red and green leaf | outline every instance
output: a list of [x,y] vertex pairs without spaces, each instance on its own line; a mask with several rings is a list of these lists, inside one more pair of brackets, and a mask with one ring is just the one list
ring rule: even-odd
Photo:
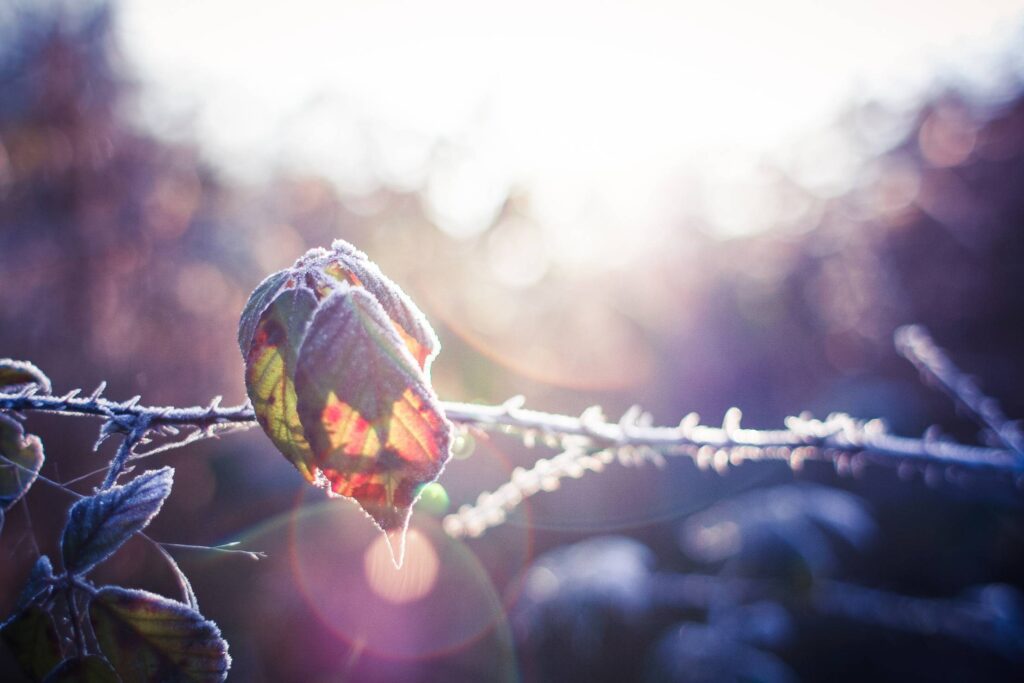
[[306,329],[318,304],[313,293],[304,288],[282,290],[266,307],[255,326],[252,343],[247,355],[246,384],[258,422],[277,447],[300,471],[310,481],[316,480],[311,465],[312,455],[296,410],[297,400],[294,380],[299,348],[304,338]]
[[338,291],[320,304],[301,347],[296,375],[299,416],[313,454],[313,465],[328,482],[333,493],[354,498],[383,530],[404,528],[419,486],[437,477],[449,455],[450,428],[423,373],[379,303],[364,289],[352,287]]
[[439,351],[440,345],[434,332],[421,311],[399,286],[384,275],[377,266],[362,252],[344,240],[335,240],[324,272],[339,280],[354,286],[365,288],[380,305],[393,324],[401,339],[422,370],[428,373],[430,364]]

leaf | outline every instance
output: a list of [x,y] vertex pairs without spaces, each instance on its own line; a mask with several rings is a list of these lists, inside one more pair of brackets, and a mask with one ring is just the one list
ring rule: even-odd
[[148,681],[221,681],[225,679],[231,663],[227,645],[216,625],[188,606],[149,592],[108,586],[99,590],[90,603],[89,616],[99,647],[125,683]]
[[295,382],[298,399],[298,413],[314,457],[312,465],[329,483],[332,492],[354,498],[384,531],[405,527],[419,486],[436,479],[450,455],[450,424],[446,419],[426,379],[379,303],[364,289],[350,288],[336,292],[319,305],[300,350]]
[[333,242],[328,264],[323,268],[326,273],[349,284],[365,288],[381,306],[395,327],[399,335],[420,367],[425,373],[429,372],[429,366],[440,350],[440,344],[433,329],[422,312],[397,284],[387,278],[373,262],[362,252],[349,243],[339,239]]
[[159,511],[164,501],[171,491],[173,480],[173,468],[165,467],[160,469],[146,472],[125,484],[111,488],[80,500],[71,506],[61,540],[61,549],[65,569],[70,573],[83,574],[110,556],[133,535],[144,528]]
[[31,606],[18,614],[6,623],[0,631],[0,637],[10,648],[26,673],[35,680],[40,680],[63,660],[58,633],[52,617],[48,612],[37,606]]
[[37,560],[31,571],[26,584],[19,595],[16,605],[16,611],[22,610],[41,597],[49,594],[52,590],[51,582],[54,578],[52,563],[46,555],[41,555]]
[[37,477],[44,460],[42,442],[35,435],[26,435],[20,423],[0,414],[0,510],[7,510],[25,494]]
[[294,378],[299,348],[317,305],[315,295],[306,288],[284,290],[266,307],[256,326],[246,365],[246,385],[258,422],[277,447],[299,470],[310,481],[316,480],[311,466],[312,455],[296,410],[297,401]]
[[86,656],[66,659],[55,669],[49,673],[42,683],[120,683],[120,679],[104,658],[98,655],[86,655]]
[[361,252],[340,239],[330,249],[312,249],[295,262],[293,267],[269,276],[251,295],[239,323],[239,342],[246,364],[246,386],[257,420],[278,448],[311,483],[328,486],[333,493],[355,499],[383,530],[404,529],[423,485],[436,479],[450,455],[451,429],[429,384],[429,366],[439,350],[438,338],[417,306]]
[[272,274],[263,280],[256,288],[250,296],[241,316],[238,333],[238,341],[243,357],[248,355],[258,323],[264,311],[269,303],[277,294],[289,277],[289,271],[283,270]]
[[42,392],[50,393],[52,389],[49,378],[35,365],[26,361],[19,361],[6,358],[0,360],[0,390],[10,387],[28,384],[36,384]]

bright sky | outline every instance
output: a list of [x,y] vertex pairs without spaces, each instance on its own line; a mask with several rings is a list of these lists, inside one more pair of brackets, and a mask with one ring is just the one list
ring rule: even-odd
[[291,0],[287,3],[256,3],[251,0],[134,0],[121,3],[120,28],[127,56],[146,87],[141,117],[170,136],[181,132],[179,122],[187,120],[212,159],[242,179],[257,179],[276,164],[324,173],[350,194],[370,189],[381,178],[400,187],[427,187],[428,204],[443,229],[466,236],[485,228],[510,187],[528,189],[537,220],[570,233],[581,226],[614,234],[643,225],[650,240],[691,208],[680,197],[681,180],[696,178],[708,192],[702,201],[714,211],[715,187],[727,190],[719,218],[725,233],[756,229],[757,202],[733,202],[763,154],[783,158],[793,141],[824,126],[845,103],[875,94],[896,102],[920,91],[935,71],[953,68],[973,80],[990,79],[995,52],[1024,31],[1024,3],[1020,0],[707,0],[703,2],[651,0]]

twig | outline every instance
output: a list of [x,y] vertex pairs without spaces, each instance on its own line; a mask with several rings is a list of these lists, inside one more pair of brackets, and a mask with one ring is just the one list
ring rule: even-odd
[[62,396],[27,392],[14,394],[0,393],[0,410],[23,411],[36,411],[113,419],[147,417],[151,427],[166,425],[202,428],[214,425],[233,423],[249,423],[255,427],[255,415],[249,403],[231,407],[221,407],[216,405],[183,408],[169,407],[150,407],[137,405],[137,398],[121,403],[95,396],[80,399],[75,391]]
[[969,416],[983,428],[989,430],[1002,444],[1016,453],[1020,458],[1024,458],[1024,436],[1018,426],[1004,414],[997,400],[984,394],[973,378],[962,373],[943,351],[937,346],[924,328],[916,325],[908,325],[898,329],[895,334],[896,349],[914,365],[925,378],[929,379],[966,411]]
[[[735,448],[748,446],[760,449],[810,447],[840,453],[856,453],[867,451],[883,456],[1016,472],[1022,469],[1016,457],[1005,449],[966,445],[953,442],[901,437],[887,433],[879,420],[855,420],[843,414],[832,415],[824,421],[813,420],[805,416],[787,418],[787,429],[775,430],[734,429],[728,433],[724,428],[682,422],[679,427],[623,427],[622,425],[512,407],[506,404],[493,406],[445,401],[442,406],[449,420],[457,424],[478,429],[523,434],[531,432],[560,439],[582,436],[593,449],[646,446],[664,452],[688,447]],[[151,428],[160,425],[195,426],[232,425],[247,429],[256,426],[253,410],[248,404],[211,411],[201,407],[178,408],[152,407],[98,400],[0,393],[0,409],[21,412],[33,411],[104,418],[147,417]],[[785,454],[768,452],[764,456],[782,458]]]
[[104,490],[112,487],[124,469],[134,447],[145,435],[149,429],[150,417],[147,413],[135,418],[134,423],[128,434],[124,437],[108,467],[106,475],[98,490]]
[[65,598],[67,602],[72,631],[78,655],[84,657],[88,652],[81,617],[77,603],[77,597],[69,584],[65,591]]
[[261,551],[251,551],[234,548],[239,542],[233,542],[217,546],[210,546],[187,544],[161,542],[160,545],[168,549],[177,549],[202,551],[241,555],[257,561],[268,557],[266,553]]
[[689,457],[700,467],[723,471],[744,461],[781,461],[798,470],[806,460],[831,460],[841,472],[849,468],[855,456],[896,464],[934,464],[1013,475],[1022,473],[1021,462],[1011,451],[922,438],[908,438],[889,434],[881,420],[858,420],[844,414],[834,414],[822,421],[806,415],[786,418],[784,430],[755,430],[740,428],[740,410],[729,409],[721,427],[701,425],[695,413],[686,417],[678,427],[645,427],[623,419],[618,423],[607,423],[596,409],[588,409],[578,418],[534,412],[511,406],[486,407],[463,404],[447,404],[449,419],[479,428],[520,434],[538,433],[564,450],[553,458],[538,460],[530,469],[516,468],[510,481],[493,491],[480,494],[474,505],[464,505],[444,519],[444,530],[451,536],[476,536],[504,522],[506,513],[537,492],[556,490],[562,478],[582,476],[586,471],[600,471],[616,459],[630,465],[646,451]]

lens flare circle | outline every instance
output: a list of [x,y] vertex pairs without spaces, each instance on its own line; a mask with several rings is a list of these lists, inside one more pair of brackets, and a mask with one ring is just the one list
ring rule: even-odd
[[506,613],[495,588],[477,558],[461,542],[445,536],[438,521],[426,515],[414,515],[407,536],[406,558],[401,569],[394,568],[383,536],[357,507],[336,499],[302,506],[302,496],[290,520],[289,549],[292,571],[301,596],[323,624],[338,637],[350,643],[360,643],[378,655],[395,659],[424,659],[450,653],[471,644],[492,630],[507,631]]

